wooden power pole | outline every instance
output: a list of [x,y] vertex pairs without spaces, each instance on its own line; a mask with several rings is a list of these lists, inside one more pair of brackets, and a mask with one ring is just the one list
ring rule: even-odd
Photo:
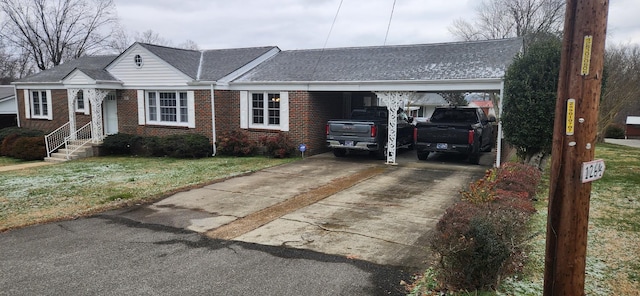
[[[609,0],[567,0],[563,43],[555,118],[552,154],[552,160],[548,218],[544,284],[544,295],[584,295],[589,205],[591,189],[591,181],[598,177],[593,177],[594,166],[589,164],[594,158],[598,110],[603,72],[605,41]],[[595,170],[601,176],[604,169],[603,163],[599,163]]]

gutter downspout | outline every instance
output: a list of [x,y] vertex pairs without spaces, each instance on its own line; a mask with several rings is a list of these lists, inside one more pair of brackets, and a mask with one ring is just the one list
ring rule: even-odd
[[[15,85],[13,85],[14,87],[14,93],[16,109],[16,113],[17,117],[16,118],[17,122],[17,126],[20,127],[21,127],[20,120],[20,111],[18,99],[19,101],[19,99],[17,95],[17,89]],[[24,102],[24,97],[23,100]]]
[[212,140],[213,144],[213,148],[212,157],[215,157],[217,152],[216,141],[216,133],[215,112],[215,101],[214,88],[214,84],[212,83],[210,88],[211,96],[211,102],[212,122],[212,135],[213,139]]

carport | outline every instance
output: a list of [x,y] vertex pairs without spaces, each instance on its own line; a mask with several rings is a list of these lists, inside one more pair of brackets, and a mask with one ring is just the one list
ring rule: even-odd
[[[307,113],[317,112],[321,114],[299,124],[330,119],[332,106],[336,102],[325,98],[353,92],[371,92],[389,109],[389,123],[387,164],[396,164],[396,153],[395,149],[397,110],[418,93],[477,92],[496,93],[498,102],[494,102],[494,106],[498,106],[498,120],[502,111],[501,99],[504,91],[504,74],[516,55],[522,51],[523,42],[521,38],[463,42],[413,45],[404,45],[283,51],[231,83],[230,88],[235,90],[256,91],[289,91],[308,94],[310,110],[300,110]],[[497,142],[498,155],[496,166],[500,165],[501,140]],[[498,139],[502,139],[502,126],[499,122],[498,131]],[[328,96],[318,95],[324,93]]]

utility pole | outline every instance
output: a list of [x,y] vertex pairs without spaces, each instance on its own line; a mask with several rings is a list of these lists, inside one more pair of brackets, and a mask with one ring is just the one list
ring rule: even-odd
[[585,164],[594,159],[598,110],[603,72],[605,40],[609,0],[567,0],[563,43],[555,118],[552,154],[551,181],[550,185],[544,284],[544,295],[584,295],[589,205],[591,189],[591,183],[585,180],[583,173]]

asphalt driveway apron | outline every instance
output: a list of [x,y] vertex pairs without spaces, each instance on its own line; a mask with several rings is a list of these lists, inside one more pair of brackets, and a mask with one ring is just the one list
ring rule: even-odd
[[398,166],[385,165],[379,161],[365,158],[335,158],[329,154],[322,154],[293,163],[270,168],[248,175],[232,178],[201,188],[179,193],[150,205],[105,213],[147,224],[156,224],[195,231],[214,239],[234,240],[257,244],[305,249],[362,260],[384,265],[399,266],[417,270],[426,267],[429,254],[428,243],[438,219],[455,200],[458,192],[483,173],[487,167],[462,164],[433,162],[418,162],[413,156],[401,160]]

